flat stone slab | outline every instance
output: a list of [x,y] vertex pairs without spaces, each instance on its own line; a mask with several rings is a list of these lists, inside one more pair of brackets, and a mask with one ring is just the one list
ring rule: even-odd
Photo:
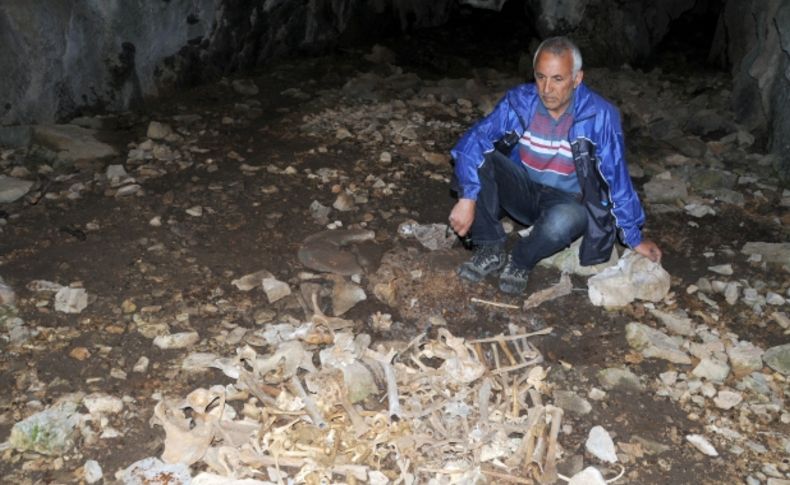
[[790,375],[790,343],[770,348],[763,354],[763,360],[770,368],[784,375]]
[[15,201],[24,196],[29,191],[34,182],[16,178],[0,175],[0,203],[10,203]]
[[96,130],[88,129],[73,125],[39,125],[34,128],[34,140],[39,143],[57,152],[59,157],[68,161],[93,160],[118,155],[117,149],[96,139]]
[[313,270],[338,274],[346,276],[363,273],[363,269],[359,263],[355,254],[342,248],[348,245],[373,240],[375,236],[375,232],[368,230],[330,230],[320,232],[307,237],[303,242],[298,252],[298,258],[302,264]]

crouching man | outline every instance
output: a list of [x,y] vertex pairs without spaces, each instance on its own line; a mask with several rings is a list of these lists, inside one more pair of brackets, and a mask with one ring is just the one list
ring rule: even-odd
[[[512,294],[524,293],[529,274],[539,261],[565,248],[579,236],[584,236],[579,256],[582,265],[596,264],[609,260],[616,236],[625,245],[655,262],[660,261],[661,252],[656,244],[642,237],[641,229],[645,219],[644,211],[631,182],[624,156],[624,141],[618,109],[583,84],[582,58],[578,48],[566,37],[553,37],[542,42],[536,51],[533,61],[535,82],[518,86],[510,90],[491,113],[472,127],[452,150],[459,198],[449,216],[450,225],[459,236],[470,235],[474,251],[472,258],[459,268],[459,277],[477,283],[489,274],[501,271],[498,284],[501,291]],[[530,234],[519,240],[511,254],[505,252],[506,235],[500,221],[504,214],[532,228]]]

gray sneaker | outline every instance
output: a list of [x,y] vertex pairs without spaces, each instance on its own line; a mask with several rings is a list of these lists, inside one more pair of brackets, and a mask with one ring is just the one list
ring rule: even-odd
[[499,278],[499,288],[502,292],[510,294],[521,294],[526,290],[529,273],[528,269],[518,267],[513,263],[512,258],[508,257],[506,265]]
[[474,283],[481,281],[486,276],[499,270],[504,267],[507,261],[507,255],[502,247],[495,245],[477,246],[471,259],[460,266],[458,272],[460,277]]

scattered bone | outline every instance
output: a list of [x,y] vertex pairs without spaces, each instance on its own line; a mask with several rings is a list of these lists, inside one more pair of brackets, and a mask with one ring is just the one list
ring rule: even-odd
[[566,273],[562,273],[560,280],[557,284],[551,287],[532,294],[528,297],[524,304],[524,310],[537,307],[544,303],[570,294],[573,288],[569,275]]

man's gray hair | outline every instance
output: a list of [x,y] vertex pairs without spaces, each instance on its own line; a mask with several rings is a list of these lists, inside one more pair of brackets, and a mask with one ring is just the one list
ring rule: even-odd
[[562,36],[557,36],[548,38],[542,41],[536,50],[533,59],[533,70],[536,66],[537,60],[540,53],[545,50],[555,55],[561,55],[570,50],[573,60],[572,74],[574,78],[582,68],[582,57],[579,48],[569,38]]

